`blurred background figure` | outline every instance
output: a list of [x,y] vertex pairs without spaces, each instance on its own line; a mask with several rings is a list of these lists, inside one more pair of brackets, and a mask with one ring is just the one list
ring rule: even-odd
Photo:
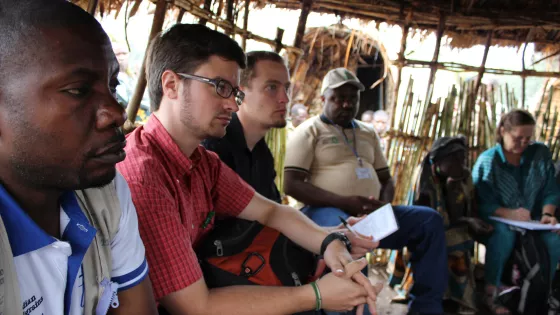
[[[119,84],[116,89],[117,100],[123,107],[127,107],[131,99],[135,89],[137,80],[137,76],[129,65],[130,55],[128,47],[125,43],[119,42],[112,42],[113,50],[119,64],[119,72],[118,76]],[[136,122],[144,122],[150,114],[150,104],[147,89],[146,90],[141,101],[140,107],[137,113]]]
[[373,124],[373,120],[374,112],[371,110],[367,110],[365,111],[364,111],[361,117],[361,121],[367,124]]
[[373,115],[373,124],[376,131],[380,137],[384,137],[390,126],[389,127],[390,121],[390,117],[388,113],[386,111],[382,110],[377,110]]
[[120,67],[118,76],[119,84],[117,87],[117,99],[119,103],[126,107],[132,94],[134,90],[134,84],[135,82],[129,70],[129,56],[130,56],[128,48],[125,43],[117,42],[112,43],[114,53],[118,61]]
[[293,127],[294,128],[295,128],[309,118],[308,110],[307,109],[305,105],[298,103],[299,104],[294,104],[291,109],[291,120]]

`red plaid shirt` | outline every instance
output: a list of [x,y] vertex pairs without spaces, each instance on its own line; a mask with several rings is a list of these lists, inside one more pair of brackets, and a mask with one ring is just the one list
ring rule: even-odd
[[126,159],[116,166],[128,182],[138,214],[140,234],[145,245],[151,279],[156,300],[187,287],[203,277],[193,246],[213,227],[214,219],[206,228],[202,227],[210,211],[214,210],[217,215],[236,216],[247,206],[254,194],[254,190],[249,186],[218,158],[216,154],[207,151],[200,145],[189,158],[185,156],[156,117],[152,115],[146,125],[138,128],[127,136]]

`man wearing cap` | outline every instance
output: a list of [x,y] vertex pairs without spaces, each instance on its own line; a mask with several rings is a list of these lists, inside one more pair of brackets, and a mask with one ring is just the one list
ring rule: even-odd
[[[373,127],[354,119],[358,111],[360,92],[365,88],[352,72],[344,68],[338,68],[328,72],[323,81],[320,98],[323,102],[323,113],[319,116],[309,119],[297,128],[288,141],[285,165],[285,192],[306,205],[301,211],[321,226],[332,226],[340,223],[339,216],[344,218],[368,214],[393,199],[394,186],[386,159],[381,150],[379,138]],[[445,241],[442,217],[434,209],[418,206],[393,206],[399,228],[396,232],[381,240],[379,248],[396,249],[407,247],[412,253],[411,261],[415,279],[415,285],[411,291],[412,299],[409,314],[443,314],[442,299],[447,283],[447,265]]]

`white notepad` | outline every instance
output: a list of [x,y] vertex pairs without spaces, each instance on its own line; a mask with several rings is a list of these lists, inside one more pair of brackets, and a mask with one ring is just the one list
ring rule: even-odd
[[519,221],[506,219],[498,217],[491,216],[490,219],[510,225],[525,229],[532,230],[556,230],[560,229],[560,224],[553,225],[549,224],[542,224],[538,221]]
[[365,218],[351,227],[354,231],[366,236],[373,236],[373,241],[379,241],[397,231],[399,227],[398,226],[391,204],[387,204],[376,210],[370,214]]

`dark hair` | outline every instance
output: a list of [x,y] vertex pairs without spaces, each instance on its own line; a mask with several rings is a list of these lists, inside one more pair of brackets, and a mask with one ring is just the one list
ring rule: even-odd
[[503,116],[502,117],[496,129],[496,142],[502,144],[503,144],[503,138],[501,134],[501,130],[503,126],[505,132],[511,131],[512,128],[520,126],[532,125],[533,126],[537,124],[534,118],[528,111],[520,109],[514,109],[508,113]]
[[247,66],[241,73],[240,86],[248,86],[251,80],[255,75],[255,67],[258,61],[271,61],[280,63],[286,65],[285,60],[277,53],[269,51],[254,51],[247,53]]
[[[108,38],[95,18],[79,7],[65,0],[0,0],[0,81],[6,78],[17,77],[20,67],[27,67],[35,54],[41,52],[42,38],[40,30],[44,28],[63,28],[68,29],[90,27],[92,32],[98,31],[101,35]],[[29,47],[31,43],[35,48]]]
[[226,35],[199,24],[176,24],[168,30],[158,35],[152,40],[147,56],[147,76],[151,106],[152,111],[158,111],[163,95],[163,90],[161,80],[163,74],[167,69],[176,72],[192,73],[201,65],[208,61],[211,56],[218,56],[228,60],[235,61],[242,69],[246,67],[246,58],[244,53],[240,46],[232,39]]

